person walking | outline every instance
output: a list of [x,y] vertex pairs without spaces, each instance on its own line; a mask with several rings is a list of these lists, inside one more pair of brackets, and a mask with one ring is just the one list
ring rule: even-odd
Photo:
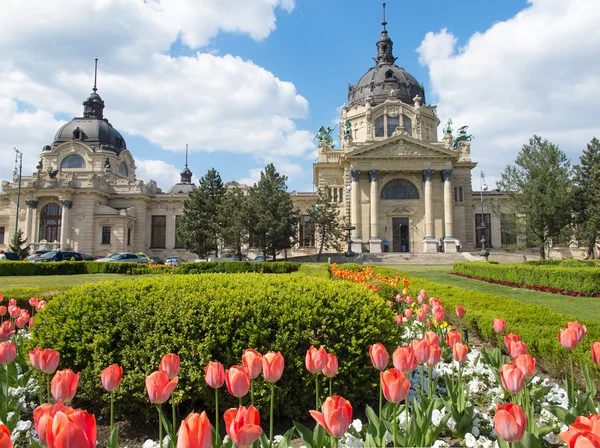
[[462,244],[460,239],[456,239],[456,248],[457,252],[461,253],[460,252],[462,248]]
[[443,239],[444,238],[440,238],[438,243],[439,247],[439,252],[443,253],[444,252]]
[[4,250],[0,250],[0,261],[5,260],[6,260],[6,256],[4,252]]

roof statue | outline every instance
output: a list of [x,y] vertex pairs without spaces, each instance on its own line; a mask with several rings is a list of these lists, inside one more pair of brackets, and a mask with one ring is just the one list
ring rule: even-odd
[[352,138],[352,126],[350,121],[349,120],[345,120],[341,123],[344,125],[344,131],[343,129],[344,137],[345,138]]
[[313,140],[318,139],[321,144],[321,142],[325,142],[328,144],[333,148],[334,147],[333,138],[331,135],[336,126],[332,128],[328,126],[329,127],[320,126],[318,131]]
[[460,142],[465,141],[471,141],[474,137],[470,134],[467,132],[468,126],[463,126],[458,129],[458,134],[456,138],[454,139],[453,146],[456,149],[458,149]]
[[444,134],[452,134],[453,132],[452,126],[453,122],[451,118],[450,117],[446,123],[443,130]]

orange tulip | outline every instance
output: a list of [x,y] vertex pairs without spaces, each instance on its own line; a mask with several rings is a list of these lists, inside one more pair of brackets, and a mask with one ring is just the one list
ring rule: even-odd
[[325,377],[331,378],[335,376],[337,374],[338,370],[338,360],[336,356],[332,354],[328,354],[327,357],[327,362],[324,368],[323,369],[323,373]]
[[469,350],[467,344],[462,344],[461,342],[457,342],[453,347],[453,359],[462,364],[465,362]]
[[0,364],[5,365],[12,363],[16,356],[16,347],[14,343],[10,342],[0,342]]
[[312,345],[308,351],[307,349],[305,360],[305,364],[307,369],[310,373],[315,374],[321,372],[327,361],[327,353],[325,349],[321,346],[318,350]]
[[52,426],[48,426],[46,430],[46,435],[47,443],[49,448],[69,448],[73,447],[82,448],[96,448],[96,422],[94,416],[82,410],[74,410],[68,413],[60,411],[57,412],[53,419]]
[[66,370],[57,371],[51,381],[51,394],[56,401],[63,401],[67,403],[71,402],[75,395],[77,390],[80,373],[75,374],[71,369],[64,369]]
[[225,371],[225,375],[226,385],[229,392],[232,395],[239,398],[245,396],[248,392],[250,388],[250,379],[249,372],[242,366],[236,365]]
[[525,378],[522,372],[518,368],[513,365],[509,364],[504,364],[500,370],[500,374],[503,386],[505,390],[511,393],[515,394],[522,390],[524,386],[525,382]]
[[255,350],[251,349],[247,349],[242,356],[242,364],[248,371],[251,379],[257,378],[260,374],[262,370],[262,355]]
[[592,344],[591,349],[591,353],[592,359],[595,364],[600,367],[600,342],[596,342]]
[[73,409],[64,405],[62,401],[60,401],[53,405],[49,404],[43,404],[34,410],[33,414],[34,420],[34,428],[35,428],[42,445],[47,445],[46,438],[47,428],[51,428],[54,417],[58,411],[68,413],[73,411]]
[[455,330],[451,330],[447,332],[445,337],[447,345],[452,348],[456,343],[461,342],[462,342],[462,337],[461,333]]
[[578,342],[581,342],[587,331],[586,326],[582,325],[577,321],[573,321],[575,322],[569,322],[566,324],[566,328],[575,331],[577,338]]
[[518,442],[523,438],[526,428],[526,418],[522,409],[519,405],[511,403],[507,403],[501,406],[497,405],[496,413],[494,419],[494,426],[498,435],[507,442],[511,443]]
[[39,368],[43,373],[50,374],[54,373],[57,368],[59,363],[60,357],[59,353],[55,350],[51,349],[42,349],[42,350],[39,356]]
[[416,339],[411,342],[411,348],[413,349],[416,358],[419,364],[423,364],[427,362],[429,358],[430,354],[431,346],[426,340],[422,339]]
[[445,315],[445,308],[441,305],[433,307],[433,313],[434,319],[437,323],[441,323],[444,321]]
[[427,364],[432,367],[436,365],[440,362],[442,351],[440,347],[439,346],[431,345],[430,348],[429,357],[427,361]]
[[569,429],[565,432],[559,434],[559,437],[568,444],[575,435],[579,433],[591,432],[599,436],[600,436],[600,414],[595,414],[588,416],[578,416],[573,424],[569,425]]
[[456,308],[455,308],[457,316],[461,319],[464,317],[465,313],[465,309],[463,306],[459,305],[460,306],[456,306]]
[[170,380],[166,372],[159,370],[146,377],[146,387],[151,403],[156,404],[160,404],[168,401],[178,382],[178,376]]
[[495,318],[493,321],[493,329],[495,333],[500,334],[505,332],[506,328],[506,321],[503,319],[499,318]]
[[406,375],[416,369],[418,365],[418,362],[415,356],[414,350],[409,346],[403,346],[396,349],[393,354],[393,364],[395,368],[401,371]]
[[159,370],[163,371],[167,373],[170,380],[178,376],[180,368],[180,357],[175,354],[165,354],[162,359],[159,365]]
[[439,346],[441,341],[440,337],[435,332],[431,331],[427,331],[425,334],[425,340],[432,346]]
[[181,424],[178,435],[177,448],[210,448],[212,445],[212,431],[210,423],[205,411],[201,414],[193,413],[188,416]]
[[14,335],[15,331],[15,329],[13,323],[9,320],[6,321],[1,324],[0,329],[0,342],[4,342],[9,341],[12,336]]
[[568,350],[572,350],[576,348],[579,342],[577,331],[573,329],[568,328],[566,329],[560,329],[558,333],[558,339],[560,343],[564,348]]
[[387,401],[394,403],[398,403],[405,399],[409,391],[411,386],[410,382],[400,370],[394,368],[380,373],[380,377],[383,389],[383,393]]
[[352,407],[349,401],[340,396],[329,396],[322,405],[322,413],[315,410],[309,411],[311,415],[327,432],[331,436],[337,439],[343,436],[351,424],[352,418]]
[[251,405],[246,409],[243,405],[237,409],[233,408],[226,411],[224,415],[224,419],[226,424],[226,430],[229,437],[238,448],[251,446],[255,441],[259,439],[262,432],[260,425],[260,416],[258,410]]
[[523,354],[515,357],[513,361],[515,366],[520,370],[526,379],[531,378],[534,374],[536,362],[536,359],[528,354]]
[[224,369],[222,364],[217,362],[210,362],[206,365],[205,372],[205,381],[211,388],[218,389],[224,384],[225,380],[225,374]]
[[417,313],[417,320],[422,323],[423,321],[424,323],[427,319],[427,312],[424,308],[420,308],[418,312]]
[[111,392],[119,387],[122,378],[123,370],[118,364],[113,364],[103,370],[101,377],[101,382],[103,387],[107,392]]
[[375,344],[371,345],[369,350],[372,363],[374,367],[378,370],[382,371],[386,369],[389,362],[389,355],[385,347],[380,342]]
[[515,341],[511,343],[509,351],[510,355],[514,358],[516,357],[527,353],[527,346],[524,342],[519,340],[520,341]]
[[510,346],[511,346],[513,342],[521,340],[520,336],[514,333],[508,333],[504,338],[505,345],[508,351],[510,352]]
[[591,432],[582,432],[573,436],[569,443],[569,448],[600,448],[600,436],[597,435]]
[[7,311],[7,307],[5,306],[0,306],[0,316],[2,316],[6,315]]
[[284,368],[285,363],[283,357],[280,352],[268,352],[263,356],[262,360],[263,370],[263,374],[265,381],[270,382],[277,382],[281,378]]
[[10,432],[8,428],[4,425],[0,423],[0,448],[13,448],[13,444],[10,436]]

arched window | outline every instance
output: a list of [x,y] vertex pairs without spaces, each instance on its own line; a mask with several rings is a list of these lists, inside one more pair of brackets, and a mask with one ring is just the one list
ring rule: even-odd
[[403,115],[403,124],[404,128],[408,134],[412,135],[413,126],[412,125],[412,119],[405,115]]
[[380,195],[382,200],[416,200],[420,199],[419,191],[413,183],[405,179],[395,179],[388,182],[383,188]]
[[400,117],[398,116],[394,117],[390,116],[387,116],[387,136],[390,137],[392,136],[395,130],[400,124]]
[[55,203],[45,205],[41,212],[39,234],[39,240],[45,240],[49,242],[59,241],[60,237],[61,229],[62,209],[60,205]]
[[119,164],[119,170],[118,168],[119,174],[121,174],[123,176],[128,177],[128,170],[127,165],[125,162],[121,162],[120,166]]
[[65,157],[62,161],[60,165],[61,169],[76,169],[85,168],[86,166],[85,160],[81,156],[77,154],[72,154]]
[[384,116],[381,116],[377,118],[375,120],[375,137],[384,137]]

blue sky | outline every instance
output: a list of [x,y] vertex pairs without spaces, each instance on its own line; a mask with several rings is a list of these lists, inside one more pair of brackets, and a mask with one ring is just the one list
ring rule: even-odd
[[[0,53],[8,56],[0,62],[0,155],[0,179],[10,178],[13,165],[12,147],[16,146],[24,152],[25,174],[33,171],[42,145],[49,144],[63,121],[82,114],[82,103],[92,86],[94,57],[99,57],[99,91],[106,103],[105,115],[123,134],[136,161],[138,179],[155,179],[164,190],[177,181],[183,165],[185,143],[190,145],[190,167],[198,178],[214,166],[224,179],[253,183],[266,163],[273,162],[289,179],[289,190],[311,191],[316,144],[311,140],[318,126],[337,123],[340,106],[347,101],[347,85],[356,82],[371,66],[381,28],[381,2],[361,0],[175,0],[58,0],[51,5],[44,0],[24,0],[7,4],[0,20]],[[535,133],[554,141],[576,162],[582,148],[594,136],[600,136],[600,103],[590,99],[600,96],[600,29],[600,3],[587,0],[388,0],[387,5],[388,28],[398,63],[425,85],[427,103],[437,103],[439,119],[453,118],[456,125],[469,125],[474,137],[471,156],[480,163],[473,176],[484,170],[492,187],[506,164],[512,163],[521,146]]]

